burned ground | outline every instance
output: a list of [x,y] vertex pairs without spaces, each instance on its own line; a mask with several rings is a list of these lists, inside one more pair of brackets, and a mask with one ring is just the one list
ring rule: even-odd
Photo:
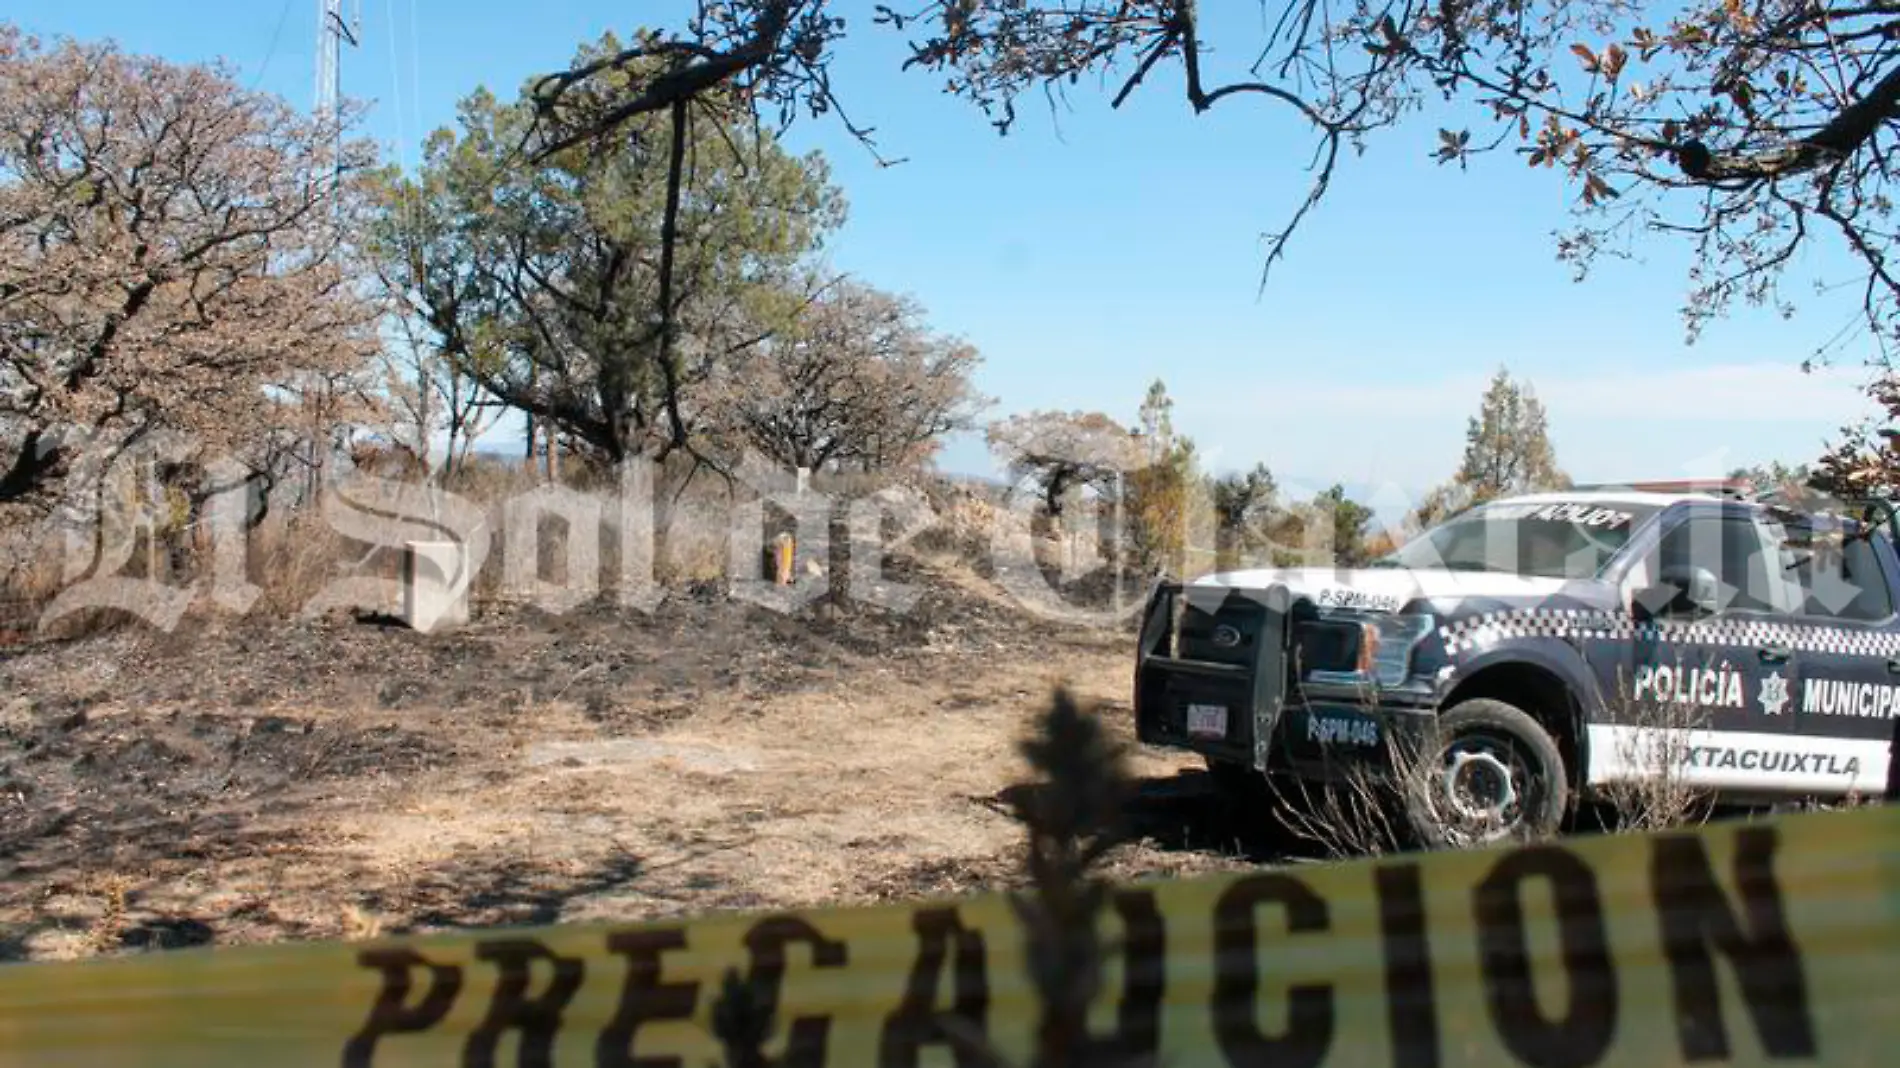
[[[559,614],[524,608],[484,611],[463,630],[435,636],[343,619],[192,622],[169,634],[132,626],[74,641],[25,643],[0,656],[0,958],[60,958],[156,947],[413,931],[909,899],[1014,885],[1019,835],[1004,794],[1024,772],[1014,744],[1051,686],[1066,681],[1128,736],[1129,634],[1038,621],[968,572],[922,568],[907,574],[922,598],[910,612],[824,601],[789,615],[705,589],[678,592],[650,613],[602,602]],[[1246,852],[1211,828],[1196,762],[1136,748],[1130,766],[1141,779],[1129,813],[1136,840],[1109,858],[1120,878],[1191,872],[1248,863]]]

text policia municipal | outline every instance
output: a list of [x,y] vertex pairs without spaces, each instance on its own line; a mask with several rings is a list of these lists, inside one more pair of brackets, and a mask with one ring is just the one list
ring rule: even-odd
[[[1761,678],[1755,703],[1764,714],[1779,715],[1792,704],[1805,714],[1886,719],[1900,716],[1900,686],[1813,677],[1798,684],[1779,671]],[[1751,707],[1744,694],[1744,672],[1725,662],[1714,667],[1682,667],[1667,665],[1644,665],[1636,671],[1633,690],[1634,699],[1672,705],[1743,710]]]
[[[1616,960],[1598,873],[1580,853],[1552,844],[1501,851],[1468,900],[1447,900],[1418,862],[1388,861],[1370,868],[1379,937],[1363,949],[1383,959],[1362,973],[1382,977],[1385,1027],[1342,1033],[1337,1010],[1348,993],[1321,978],[1292,974],[1258,949],[1263,932],[1320,940],[1331,936],[1335,903],[1299,875],[1270,871],[1211,884],[1207,903],[1214,932],[1211,992],[1202,1003],[1215,1049],[1185,1049],[1162,1033],[1163,1005],[1179,1020],[1170,932],[1182,903],[1164,906],[1152,889],[1127,888],[1114,894],[1123,964],[1114,1029],[1092,1036],[1091,1062],[1174,1060],[1298,1068],[1384,1062],[1402,1068],[1453,1068],[1469,1059],[1441,1036],[1441,1028],[1468,1033],[1468,1022],[1440,1020],[1432,957],[1475,928],[1487,1026],[1511,1059],[1530,1068],[1582,1068],[1605,1063],[1619,1040],[1643,1044],[1619,1054],[1619,1064],[1727,1062],[1735,1037],[1748,1031],[1770,1059],[1811,1060],[1819,1048],[1804,961],[1789,928],[1774,865],[1778,829],[1759,826],[1736,831],[1731,893],[1719,881],[1702,836],[1660,835],[1647,840],[1648,921],[1656,936],[1671,993],[1667,1000],[1624,996],[1619,968],[1658,966]],[[647,1025],[702,1016],[719,985],[679,979],[683,962],[708,975],[690,924],[612,931],[580,955],[558,954],[530,934],[477,941],[471,963],[450,963],[405,947],[364,949],[356,959],[381,975],[378,993],[341,1055],[344,1066],[373,1066],[380,1047],[399,1059],[404,1035],[451,1037],[464,1065],[496,1065],[503,1040],[513,1041],[519,1064],[553,1064],[556,1041],[568,1048],[564,1014],[581,997],[607,1000],[604,1025],[580,1042],[594,1066],[682,1068],[683,1059],[662,1049]],[[992,991],[988,941],[1001,934],[966,925],[957,905],[921,908],[910,916],[908,959],[880,1011],[877,1066],[916,1066],[927,1049],[962,1066],[978,1062],[953,1033],[987,1035]],[[859,966],[848,941],[826,932],[823,913],[764,917],[749,929],[739,966],[768,1010],[803,973]],[[785,1050],[777,1065],[827,1064],[831,1018],[811,1014],[774,1022],[767,1046]],[[464,1035],[441,1033],[458,1000],[486,988],[479,1010],[456,1018],[482,1021]],[[1526,903],[1556,902],[1555,936],[1530,931]],[[862,983],[826,982],[827,990],[876,988],[870,976]],[[888,967],[886,953],[865,951],[863,967]],[[1551,943],[1556,953],[1534,956],[1531,946]],[[466,972],[493,968],[486,985]]]

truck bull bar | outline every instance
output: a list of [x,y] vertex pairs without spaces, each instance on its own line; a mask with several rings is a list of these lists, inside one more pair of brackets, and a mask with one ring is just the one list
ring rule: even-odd
[[1145,744],[1194,750],[1213,760],[1268,770],[1269,752],[1287,697],[1290,591],[1279,583],[1262,589],[1198,586],[1163,580],[1151,587],[1141,619],[1135,675],[1134,702],[1138,740]]

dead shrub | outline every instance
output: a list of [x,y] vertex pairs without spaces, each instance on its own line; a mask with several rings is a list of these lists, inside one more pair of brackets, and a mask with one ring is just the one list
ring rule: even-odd
[[0,544],[0,552],[9,562],[6,571],[0,574],[0,645],[24,638],[35,631],[44,612],[67,582],[58,552],[48,551],[39,538],[23,529]]
[[1040,1068],[1067,1068],[1087,1064],[1130,1063],[1096,1047],[1088,1038],[1087,1013],[1101,987],[1104,963],[1121,947],[1102,942],[1097,928],[1109,901],[1111,885],[1095,872],[1105,856],[1123,841],[1122,812],[1132,788],[1123,746],[1111,740],[1094,711],[1083,709],[1066,689],[1058,689],[1019,746],[1034,776],[1014,797],[1013,813],[1026,832],[1025,864],[1032,889],[1011,894],[1012,905],[1025,930],[1030,977],[1041,1007],[1033,1064]]
[[935,518],[930,527],[917,535],[911,543],[915,550],[972,565],[988,559],[999,518],[1000,506],[993,497],[968,484],[940,480],[927,484],[924,489],[925,499]]
[[[1316,779],[1289,776],[1272,790],[1277,817],[1288,832],[1318,849],[1325,856],[1337,859],[1385,855],[1411,850],[1415,841],[1404,806],[1404,799],[1430,787],[1432,765],[1402,731],[1394,729],[1392,714],[1381,712],[1369,691],[1358,709],[1377,726],[1380,743],[1378,751],[1345,757],[1334,755],[1333,747],[1327,747]],[[1311,710],[1302,697],[1298,706],[1289,702],[1288,713]]]
[[122,947],[128,925],[128,898],[136,883],[129,876],[119,873],[110,873],[95,879],[93,891],[101,898],[102,906],[100,914],[90,926],[85,935],[84,943],[89,952],[96,955],[109,953]]
[[30,608],[42,607],[51,601],[66,584],[63,564],[58,553],[48,543],[49,539],[41,529],[21,529],[10,532],[0,530],[0,553],[8,562],[5,572],[0,574],[0,604]]
[[[251,576],[261,591],[254,610],[279,618],[297,616],[335,581],[355,576],[398,578],[400,561],[395,551],[351,542],[311,511],[302,510],[269,519],[250,534]],[[392,612],[400,606],[390,604],[362,607]]]
[[[324,605],[375,614],[400,610],[401,547],[359,543],[334,527],[315,503],[275,502],[262,522],[244,533],[245,576],[259,592],[247,611],[275,618],[291,618]],[[735,538],[752,539],[762,552],[776,533],[793,531],[792,518],[770,503],[758,533],[735,528],[759,495],[750,485],[679,457],[661,465],[650,488],[650,575],[663,588],[764,577],[760,560],[740,561],[745,573],[733,575]],[[947,544],[963,559],[977,563],[990,556],[995,509],[980,493],[945,489],[948,482],[926,472],[814,474],[811,489],[830,497],[829,553],[811,539],[798,545],[798,573],[827,572],[836,595],[842,597],[850,551],[852,505],[875,493],[904,490],[885,505],[897,509],[880,524],[881,536],[905,538],[904,552],[915,556]],[[570,565],[598,568],[596,590],[611,598],[623,583],[619,476],[601,465],[568,463],[561,470],[562,484],[599,505],[601,530],[574,531],[555,513],[539,518],[530,570],[514,572],[561,584]],[[539,472],[505,460],[477,456],[440,476],[440,488],[470,503],[486,516],[488,552],[470,586],[471,609],[519,603],[530,591],[511,587],[507,502],[546,483]],[[15,617],[31,620],[68,584],[58,542],[17,532],[10,567],[0,578],[0,632],[8,631]],[[209,579],[214,563],[212,539],[200,523],[153,547],[140,540],[122,577],[142,577],[155,566],[162,581],[181,587]],[[74,637],[118,622],[126,613],[92,611],[63,620],[61,634]],[[570,541],[590,537],[598,551],[569,557]],[[1084,556],[1093,549],[1086,532],[1075,543]],[[201,599],[193,612],[219,611]],[[938,502],[956,504],[946,521]],[[418,485],[420,477],[384,481]],[[906,528],[921,514],[928,523]],[[1087,563],[1073,566],[1087,575]]]
[[[10,563],[0,577],[0,635],[37,634],[65,641],[108,632],[137,620],[138,596],[128,588],[113,592],[130,600],[108,598],[108,603],[84,608],[58,602],[61,595],[81,581],[107,577],[174,584],[185,570],[180,562],[188,555],[180,550],[193,533],[187,528],[155,528],[124,523],[105,525],[92,533],[75,527],[71,518],[57,514],[41,516],[7,532],[3,545]],[[109,565],[122,561],[122,565],[112,572]]]
[[[655,524],[656,552],[655,565],[657,581],[670,585],[716,581],[735,576],[728,576],[735,508],[743,501],[739,491],[728,491],[723,484],[684,485],[661,494]],[[759,545],[769,544],[769,537],[761,530]]]
[[[1609,698],[1604,720],[1634,730],[1620,737],[1612,755],[1619,773],[1599,786],[1599,797],[1609,810],[1610,831],[1637,832],[1665,830],[1704,823],[1710,815],[1712,798],[1708,791],[1691,783],[1686,774],[1693,745],[1692,732],[1708,727],[1708,711],[1693,705],[1680,705],[1637,696],[1631,679],[1619,677],[1615,693]],[[1679,657],[1674,667],[1679,673],[1685,666]]]

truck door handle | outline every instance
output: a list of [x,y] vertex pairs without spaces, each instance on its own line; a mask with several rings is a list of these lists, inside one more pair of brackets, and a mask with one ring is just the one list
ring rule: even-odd
[[1886,661],[1887,671],[1891,674],[1900,674],[1900,659],[1891,658]]
[[1758,650],[1758,654],[1761,660],[1766,663],[1778,663],[1785,662],[1791,654],[1790,648],[1786,645],[1776,644],[1762,645]]

